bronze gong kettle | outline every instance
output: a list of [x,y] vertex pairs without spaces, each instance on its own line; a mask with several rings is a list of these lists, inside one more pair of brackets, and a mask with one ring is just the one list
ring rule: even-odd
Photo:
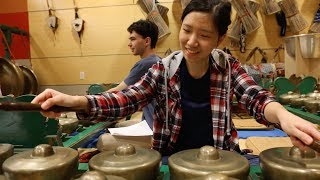
[[233,178],[246,180],[248,178],[249,172],[249,163],[247,159],[239,154],[233,152],[222,150],[218,150],[211,146],[204,146],[199,149],[193,149],[181,151],[174,154],[169,157],[168,161],[170,172],[170,180],[181,180],[198,178],[204,176],[214,173],[221,174]]
[[3,174],[2,167],[3,162],[11,156],[13,155],[14,151],[13,145],[9,144],[0,144],[0,175]]
[[68,180],[72,178],[75,174],[77,170],[78,166],[78,152],[74,149],[63,147],[53,147],[47,144],[42,144],[37,146],[32,150],[21,152],[12,156],[6,160],[3,164],[3,168],[4,174],[7,179],[14,180]]
[[152,149],[139,148],[135,148],[132,144],[124,144],[119,146],[113,151],[105,151],[98,154],[91,158],[89,162],[89,169],[98,171],[102,172],[106,175],[110,175],[119,176],[124,178],[128,180],[152,180],[156,179],[159,174],[161,156],[159,152]]
[[314,150],[310,149],[303,151],[298,148],[294,146],[292,147],[281,147],[268,149],[261,152],[259,156],[260,158],[260,165],[263,175],[264,179],[272,180],[285,179],[297,179],[320,180],[320,159],[318,154]]

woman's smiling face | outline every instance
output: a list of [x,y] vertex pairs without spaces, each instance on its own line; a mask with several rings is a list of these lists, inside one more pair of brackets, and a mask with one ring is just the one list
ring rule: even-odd
[[184,54],[185,59],[190,62],[194,63],[208,61],[208,57],[212,50],[218,46],[219,42],[219,37],[218,32],[209,13],[193,11],[186,15],[183,20],[179,35],[180,46]]

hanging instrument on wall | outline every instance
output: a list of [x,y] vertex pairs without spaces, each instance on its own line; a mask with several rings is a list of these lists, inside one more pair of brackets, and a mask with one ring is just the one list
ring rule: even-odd
[[75,3],[75,0],[73,0],[73,1],[75,8],[75,18],[72,22],[72,27],[78,34],[80,41],[80,45],[81,43],[81,35],[84,29],[84,20],[79,17],[78,12],[78,8]]
[[49,14],[49,18],[48,16],[47,21],[49,27],[53,32],[54,34],[58,26],[58,18],[54,15],[53,11],[54,12],[53,8],[52,10],[49,4],[48,0],[46,0]]

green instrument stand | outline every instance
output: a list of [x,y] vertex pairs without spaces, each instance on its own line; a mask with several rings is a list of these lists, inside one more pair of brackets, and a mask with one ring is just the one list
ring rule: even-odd
[[[90,85],[87,91],[87,94],[90,95],[98,94],[108,90],[112,88],[117,86],[119,84],[115,83],[110,83],[112,84],[94,84]],[[127,115],[126,120],[129,120],[131,117],[132,116],[128,116]]]
[[283,106],[289,111],[294,114],[306,120],[316,124],[320,124],[320,116],[313,114],[312,114],[301,109],[299,109],[293,108],[288,105]]
[[115,83],[111,83],[113,84],[94,84],[90,85],[87,91],[87,94],[92,95],[101,93],[110,89],[117,86],[119,84]]
[[101,84],[93,84],[89,86],[87,93],[88,95],[92,95],[97,94],[102,92],[107,91],[107,87],[105,85]]
[[[26,112],[4,111],[0,111],[0,130],[0,143],[9,143],[13,145],[18,148],[32,148],[39,144],[47,143],[51,142],[52,145],[56,145],[59,144],[59,138],[57,137],[58,125],[58,121],[52,119],[48,119],[42,116],[40,112]],[[25,95],[14,98],[9,96],[1,97],[0,102],[31,102],[35,95]],[[53,141],[50,139],[52,138],[56,139]]]
[[102,130],[113,125],[115,123],[113,122],[100,122],[87,128],[84,128],[80,130],[81,132],[74,136],[68,136],[63,139],[63,146],[75,149],[79,148],[81,145],[87,141],[97,133]]
[[317,81],[314,77],[310,76],[306,76],[298,85],[293,84],[289,79],[282,77],[280,77],[276,78],[275,82],[274,82],[276,90],[276,98],[279,99],[279,96],[283,94],[287,93],[290,91],[296,92],[302,94],[306,94],[310,93],[314,91],[317,83]]
[[[290,91],[296,92],[302,94],[306,94],[310,93],[314,91],[317,84],[317,80],[313,77],[309,76],[307,76],[297,85],[293,84],[289,79],[282,77],[280,77],[275,80],[276,94],[276,98],[279,99],[280,95],[287,93]],[[293,108],[286,104],[285,108],[292,113],[300,117],[313,123],[320,124],[320,116],[303,111],[305,110]]]

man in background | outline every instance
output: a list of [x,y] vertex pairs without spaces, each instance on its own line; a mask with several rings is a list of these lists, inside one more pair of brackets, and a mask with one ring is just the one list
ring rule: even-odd
[[[153,22],[146,20],[140,20],[131,24],[127,29],[129,33],[129,43],[128,45],[134,56],[140,56],[141,60],[140,60],[135,64],[126,78],[117,86],[108,90],[107,92],[120,91],[137,82],[147,73],[149,68],[158,61],[162,59],[155,54],[155,49],[158,38],[159,31],[157,26]],[[131,136],[113,136],[108,133],[100,136],[97,145],[99,151],[113,150],[114,149],[121,144],[125,143],[129,143],[140,147],[151,148],[151,136],[137,136],[139,137]],[[153,118],[154,106],[152,102],[142,109],[143,112],[142,116],[142,120],[146,120],[150,128],[153,129]],[[127,121],[121,122],[116,124],[116,127],[121,127],[128,126],[132,125],[141,121],[141,119],[132,119]]]
[[[141,60],[136,63],[130,71],[129,75],[117,86],[108,90],[107,92],[120,91],[126,88],[130,85],[132,85],[139,81],[145,74],[151,66],[161,59],[160,57],[155,54],[155,50],[156,44],[158,40],[158,36],[159,32],[156,24],[148,20],[140,20],[131,24],[127,29],[129,33],[129,43],[128,45],[134,56],[140,56]],[[143,114],[142,119],[147,121],[148,125],[152,130],[153,124],[153,112],[154,108],[152,104],[148,104],[147,106],[143,108]]]

